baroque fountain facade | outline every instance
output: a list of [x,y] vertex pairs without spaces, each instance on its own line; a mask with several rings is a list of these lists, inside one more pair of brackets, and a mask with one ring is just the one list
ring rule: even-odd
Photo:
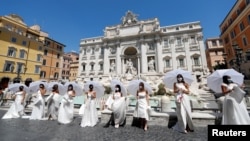
[[126,86],[132,79],[143,79],[151,85],[154,91],[157,91],[158,85],[162,83],[162,79],[165,73],[172,70],[180,68],[192,72],[195,81],[194,84],[197,87],[206,73],[207,67],[203,37],[202,28],[199,21],[167,26],[160,26],[160,21],[156,18],[144,20],[138,20],[138,16],[129,10],[121,19],[121,23],[113,26],[109,26],[105,27],[103,36],[82,39],[80,42],[80,53],[79,60],[78,81],[83,83],[90,80],[94,80],[102,82],[105,86],[109,86],[111,80],[115,78],[120,79]]

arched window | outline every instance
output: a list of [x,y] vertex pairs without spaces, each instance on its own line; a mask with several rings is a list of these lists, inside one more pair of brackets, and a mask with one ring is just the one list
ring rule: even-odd
[[177,57],[177,62],[178,68],[185,68],[186,67],[185,60],[185,56],[184,55],[180,55],[178,56]]
[[86,71],[86,63],[82,63],[82,71]]
[[94,67],[95,63],[93,62],[91,62],[90,65],[91,71],[94,71]]
[[103,69],[103,62],[99,62],[99,67],[101,72]]
[[171,68],[172,64],[171,66],[171,57],[168,56],[164,57],[163,61],[164,59],[164,67],[169,68]]
[[199,54],[195,54],[191,56],[192,60],[193,67],[194,66],[200,66],[201,65],[200,60],[200,55]]

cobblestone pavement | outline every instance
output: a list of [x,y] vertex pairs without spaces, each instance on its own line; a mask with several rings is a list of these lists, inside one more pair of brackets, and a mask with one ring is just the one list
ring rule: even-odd
[[[44,120],[40,121],[24,119],[21,118],[17,119],[0,119],[0,140],[3,141],[91,141],[139,141],[202,141],[207,140],[207,127],[196,125],[195,132],[191,132],[187,134],[180,133],[172,130],[167,127],[161,126],[150,126],[147,132],[141,129],[127,125],[125,127],[121,127],[117,129],[112,126],[108,128],[103,128],[104,124],[100,123],[93,127],[88,127],[84,128],[80,127],[81,117],[77,116],[73,122],[67,125],[62,125],[57,123],[57,121],[50,121]],[[2,117],[7,110],[0,110],[0,117]]]

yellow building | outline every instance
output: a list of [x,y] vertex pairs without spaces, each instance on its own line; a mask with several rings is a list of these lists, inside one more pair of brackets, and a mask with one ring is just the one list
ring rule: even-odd
[[226,15],[224,19],[221,23],[219,27],[220,27],[220,37],[223,41],[224,50],[226,55],[227,65],[229,68],[233,68],[242,73],[247,77],[245,78],[250,78],[250,1],[248,0],[237,0],[231,9]]
[[43,49],[43,43],[40,39],[41,35],[46,36],[48,35],[45,33],[40,31],[40,27],[36,25],[37,26],[28,27],[24,22],[22,18],[14,14],[6,16],[0,16],[0,45],[1,49],[0,54],[0,77],[7,76],[12,79],[20,77],[23,82],[27,78],[31,78],[34,80],[40,80],[40,71],[42,63]]
[[71,57],[70,68],[70,78],[69,76],[70,81],[76,81],[77,79],[78,70],[79,64],[79,54],[75,52],[71,52],[66,54],[69,55]]
[[62,79],[64,82],[71,81],[75,81],[77,80],[77,76],[79,64],[79,54],[75,52],[68,52],[63,55],[63,64],[62,75]]
[[[205,43],[206,45],[206,51],[205,49],[207,61],[207,66],[210,72],[213,72],[214,70],[215,69],[225,69],[226,67],[225,59],[224,48],[222,41],[219,37],[213,37],[215,38],[210,38],[206,39]],[[215,68],[216,66],[218,68]]]
[[42,64],[40,76],[40,78],[49,81],[58,81],[62,79],[62,71],[63,65],[62,67],[63,61],[63,57],[64,49],[65,45],[47,37],[45,37],[42,39],[44,42],[43,59]]

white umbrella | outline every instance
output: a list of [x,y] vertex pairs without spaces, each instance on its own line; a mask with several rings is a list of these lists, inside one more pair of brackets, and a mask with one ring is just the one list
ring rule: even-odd
[[52,89],[54,85],[58,85],[59,94],[62,95],[66,94],[67,90],[67,87],[62,84],[58,82],[49,82],[48,86],[48,90],[51,91],[52,91]]
[[14,84],[10,84],[8,87],[9,91],[15,92],[14,93],[19,91],[19,87],[22,86],[24,87],[24,91],[27,92],[28,92],[29,88],[24,84],[20,83],[12,83]]
[[180,69],[176,69],[171,71],[170,71],[166,73],[163,79],[163,81],[166,87],[172,89],[173,89],[173,86],[176,81],[177,83],[177,75],[180,74],[183,76],[185,82],[189,84],[190,86],[193,81],[193,77],[191,73],[191,72],[184,70]]
[[221,93],[222,92],[221,88],[221,84],[223,83],[222,77],[225,75],[226,75],[230,76],[233,82],[239,85],[242,85],[244,80],[244,76],[240,73],[233,69],[220,69],[215,71],[207,77],[207,86],[212,90],[217,93]]
[[112,81],[111,79],[111,88],[114,93],[115,91],[115,87],[116,85],[120,85],[121,89],[121,92],[123,96],[126,96],[127,95],[127,91],[125,87],[121,81],[117,79],[113,79]]
[[39,85],[42,84],[43,84],[46,90],[48,87],[48,83],[47,82],[38,80],[38,81],[31,82],[29,86],[29,93],[32,93],[30,94],[37,92],[39,89]]
[[142,82],[144,83],[144,87],[148,92],[148,94],[152,94],[153,93],[152,88],[148,83],[140,79],[138,80],[133,80],[130,82],[129,83],[127,88],[128,92],[129,93],[135,96],[136,96],[137,92],[139,89],[139,83]]
[[71,84],[73,87],[74,92],[75,90],[75,95],[78,96],[82,96],[84,91],[83,90],[82,88],[78,83],[74,82],[67,82],[63,85],[65,85],[66,89],[68,89],[68,86]]
[[102,84],[96,81],[88,81],[84,86],[84,91],[87,92],[89,91],[89,85],[92,84],[93,85],[93,89],[96,93],[96,98],[102,97],[104,94],[105,89]]

